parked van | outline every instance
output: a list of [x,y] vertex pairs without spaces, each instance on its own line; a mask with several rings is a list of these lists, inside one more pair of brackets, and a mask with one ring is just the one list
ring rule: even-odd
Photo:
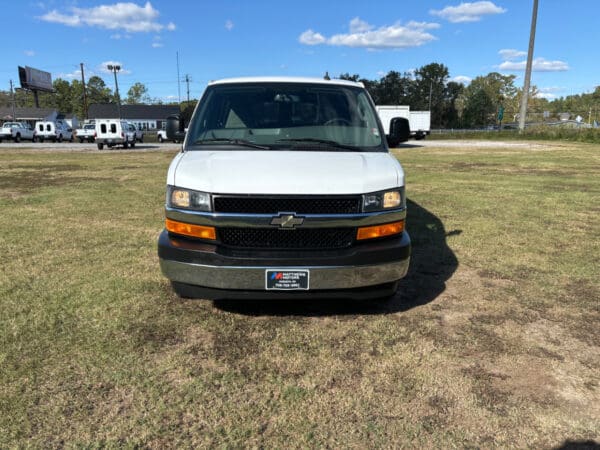
[[134,141],[137,142],[143,143],[143,140],[144,134],[143,130],[137,128],[136,125],[131,122],[127,122],[128,124],[128,129],[131,134],[134,138]]
[[55,142],[61,142],[64,140],[73,141],[73,130],[66,123],[59,121],[55,122],[51,121],[39,121],[35,123],[36,138],[41,142],[48,140]]
[[[170,280],[176,293],[184,297],[217,298],[300,298],[308,295],[314,298],[391,298],[408,269],[412,245],[404,224],[407,213],[404,170],[398,160],[389,152],[389,148],[408,138],[408,119],[399,117],[391,119],[389,136],[385,135],[373,103],[363,84],[349,81],[305,78],[262,77],[233,79],[210,82],[198,104],[189,124],[181,152],[175,156],[168,170],[166,188],[165,228],[158,240],[158,254],[163,274]],[[185,125],[175,120],[166,128],[183,130]]]
[[129,125],[125,120],[113,119],[96,119],[95,126],[95,139],[99,150],[103,149],[105,144],[110,148],[119,145],[126,149],[128,146],[135,147],[135,133],[130,130]]

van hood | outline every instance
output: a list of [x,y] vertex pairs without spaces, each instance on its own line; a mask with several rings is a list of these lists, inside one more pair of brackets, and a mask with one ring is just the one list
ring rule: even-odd
[[355,194],[373,192],[404,185],[404,173],[398,161],[388,153],[331,152],[297,151],[207,151],[189,151],[181,153],[174,159],[169,170],[168,184],[204,192],[224,194]]

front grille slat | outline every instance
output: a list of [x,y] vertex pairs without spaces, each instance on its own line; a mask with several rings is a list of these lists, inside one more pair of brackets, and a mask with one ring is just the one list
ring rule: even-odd
[[247,248],[280,249],[327,249],[346,248],[353,244],[356,233],[356,228],[313,228],[286,230],[272,228],[243,228],[223,227],[218,230],[221,243],[228,246]]
[[301,197],[271,197],[249,196],[245,197],[237,196],[214,196],[214,212],[231,213],[266,214],[276,214],[282,212],[293,212],[297,214],[352,214],[359,213],[361,209],[361,196]]

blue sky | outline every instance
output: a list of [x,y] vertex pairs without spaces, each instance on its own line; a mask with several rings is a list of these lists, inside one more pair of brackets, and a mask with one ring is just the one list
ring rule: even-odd
[[[462,2],[458,0],[332,1],[222,0],[218,2],[165,0],[118,2],[109,0],[83,1],[57,0],[37,1],[10,2],[11,20],[3,20],[5,42],[0,72],[3,89],[8,89],[10,78],[18,83],[17,65],[26,65],[51,72],[54,79],[79,77],[79,63],[85,63],[86,78],[93,74],[101,76],[110,87],[114,87],[113,77],[104,69],[108,62],[119,62],[123,68],[119,75],[119,87],[123,96],[132,84],[139,81],[148,86],[150,96],[165,100],[178,98],[176,52],[179,52],[180,76],[191,75],[190,97],[198,97],[209,80],[235,76],[258,75],[320,76],[326,71],[335,76],[343,72],[356,73],[368,79],[377,79],[391,70],[404,72],[432,62],[442,63],[449,67],[451,78],[467,83],[472,78],[494,71],[518,76],[517,85],[522,87],[533,0],[503,0]],[[586,92],[600,84],[599,31],[600,0],[581,0],[570,2],[559,0],[540,0],[532,81],[548,99]],[[181,99],[186,97],[186,84],[181,82]]]

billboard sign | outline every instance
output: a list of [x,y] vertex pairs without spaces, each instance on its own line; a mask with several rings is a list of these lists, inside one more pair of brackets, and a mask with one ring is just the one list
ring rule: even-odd
[[28,66],[23,67],[19,66],[18,68],[21,87],[26,89],[50,92],[54,91],[52,82],[51,73],[32,68]]

